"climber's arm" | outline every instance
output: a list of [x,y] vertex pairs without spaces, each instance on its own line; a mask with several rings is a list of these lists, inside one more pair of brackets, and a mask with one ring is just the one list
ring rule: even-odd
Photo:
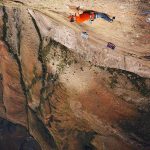
[[84,10],[79,7],[81,6],[75,7],[77,6],[72,6],[68,5],[69,10],[70,8],[71,13],[75,13],[76,15],[77,16],[78,16],[84,12]]

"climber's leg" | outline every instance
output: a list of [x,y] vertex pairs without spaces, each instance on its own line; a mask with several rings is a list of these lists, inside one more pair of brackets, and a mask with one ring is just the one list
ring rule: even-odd
[[113,22],[113,18],[114,19],[116,18],[114,17],[111,19],[108,15],[104,13],[96,12],[95,15],[95,19],[100,18],[101,18],[109,22]]

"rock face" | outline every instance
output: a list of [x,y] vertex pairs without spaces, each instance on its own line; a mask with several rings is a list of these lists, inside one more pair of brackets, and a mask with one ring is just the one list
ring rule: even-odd
[[3,150],[8,150],[12,149],[17,150],[17,149],[22,150],[32,149],[41,150],[40,146],[39,145],[32,136],[30,136],[26,128],[20,125],[16,124],[14,124],[1,118],[0,119],[0,148]]
[[[108,10],[105,5],[106,2],[94,1],[94,6],[89,7],[87,2],[75,1],[72,5],[84,5],[87,9],[104,10],[108,13],[112,11],[117,14],[120,10],[124,10],[118,16],[118,20],[111,26],[102,21],[102,25],[107,28],[102,27],[103,31],[100,34],[100,29],[90,30],[90,25],[86,23],[80,25],[68,23],[66,16],[69,14],[64,5],[72,2],[68,0],[58,2],[54,1],[49,4],[48,1],[40,1],[36,0],[32,2],[28,0],[20,1],[13,1],[3,0],[3,6],[0,6],[0,39],[0,117],[21,125],[25,127],[38,143],[40,147],[33,146],[33,149],[54,150],[120,150],[142,150],[146,150],[150,149],[150,106],[149,102],[150,96],[150,67],[148,50],[150,45],[148,39],[144,39],[149,35],[146,32],[149,24],[144,19],[148,16],[139,14],[146,9],[149,4],[147,1],[138,1],[134,2],[128,1],[112,1],[112,10]],[[88,31],[90,36],[88,40],[81,39],[80,33],[83,29]],[[105,47],[108,41],[111,41],[117,45],[116,51],[114,51]],[[92,28],[96,28],[99,22],[91,24]],[[34,145],[34,142],[29,142],[24,146]],[[133,36],[139,35],[138,40]],[[0,144],[2,148],[8,146]],[[110,8],[110,2],[106,5]],[[129,17],[127,22],[125,21],[127,16]],[[143,22],[136,20],[141,18]],[[115,30],[116,34],[110,33]],[[115,10],[117,3],[119,7]],[[130,3],[132,5],[127,10]],[[142,32],[138,33],[140,28]],[[137,43],[141,40],[141,44]],[[139,8],[140,3],[142,8]]]

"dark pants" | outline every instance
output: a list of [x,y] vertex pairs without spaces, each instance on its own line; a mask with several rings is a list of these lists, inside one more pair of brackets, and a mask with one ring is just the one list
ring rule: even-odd
[[95,12],[95,19],[100,18],[101,18],[109,22],[112,22],[114,20],[110,18],[107,14],[98,12]]

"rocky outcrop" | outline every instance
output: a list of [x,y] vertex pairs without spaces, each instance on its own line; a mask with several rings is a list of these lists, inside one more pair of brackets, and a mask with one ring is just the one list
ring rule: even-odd
[[149,61],[141,58],[141,54],[136,52],[136,55],[118,50],[114,51],[102,47],[108,42],[98,42],[92,31],[89,41],[81,40],[79,26],[66,24],[65,20],[59,20],[60,12],[51,11],[51,13],[47,13],[43,11],[33,1],[31,4],[27,1],[10,1],[4,0],[6,6],[0,7],[0,12],[2,17],[0,27],[0,32],[2,33],[0,45],[0,117],[4,118],[14,123],[20,124],[24,126],[40,145],[43,150],[53,150],[57,149],[72,150],[99,149],[97,150],[111,149],[118,150],[149,149],[149,141],[150,123],[149,112],[150,84]]
[[10,120],[14,122],[19,123],[25,126],[27,126],[26,106],[26,103],[24,94],[22,89],[21,84],[19,79],[21,79],[19,71],[19,67],[17,66],[16,61],[12,58],[8,52],[8,49],[5,44],[1,42],[0,45],[0,53],[1,57],[0,61],[1,75],[1,100],[3,108],[2,114],[4,114],[0,117],[5,117]]
[[[106,48],[107,42],[105,41],[101,41],[101,43],[98,41],[91,39],[87,41],[81,38],[78,32],[75,31],[71,28],[69,28],[64,25],[53,22],[49,17],[45,16],[39,12],[29,10],[29,12],[36,21],[38,27],[39,27],[42,36],[47,38],[50,37],[64,45],[69,48],[76,53],[78,53],[83,56],[86,61],[90,61],[95,65],[103,66],[105,67],[116,68],[133,72],[141,76],[146,77],[150,77],[150,65],[149,61],[148,61],[143,58],[143,60],[142,61],[142,56],[139,56],[133,53],[124,53],[116,48],[116,51]],[[90,37],[93,38],[95,37]]]
[[[5,0],[6,4],[16,5],[22,7],[28,8],[29,12],[36,21],[37,25],[41,32],[40,32],[42,37],[51,37],[62,44],[83,56],[85,60],[90,61],[94,64],[106,67],[117,68],[128,71],[133,72],[141,76],[149,78],[150,67],[149,58],[149,49],[150,45],[149,36],[149,23],[146,21],[150,14],[143,13],[149,9],[149,2],[140,0],[134,1],[112,1],[111,3],[108,1],[101,1],[97,0],[93,2],[77,1],[72,2],[68,0],[57,2],[54,1],[50,2],[47,0],[43,2],[38,0],[31,3],[27,0],[23,2],[21,0],[17,1],[10,0]],[[78,25],[74,23],[68,23],[67,15],[69,15],[69,9],[67,9],[66,5],[72,5],[76,6],[80,5],[83,9],[101,11],[116,16],[116,20],[111,24],[104,21],[95,21],[92,25],[88,23]],[[116,46],[116,51],[106,48],[107,42],[113,42]],[[89,39],[85,40],[81,38],[81,34],[83,31],[87,31],[89,35]],[[132,63],[129,62],[132,61]]]

